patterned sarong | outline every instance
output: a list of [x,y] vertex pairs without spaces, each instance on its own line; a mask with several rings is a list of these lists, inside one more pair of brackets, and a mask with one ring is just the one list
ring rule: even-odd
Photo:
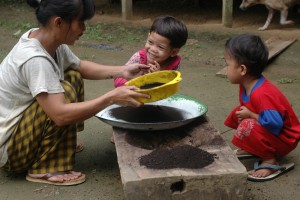
[[[35,101],[24,111],[23,115],[9,141],[8,152],[8,161],[3,168],[9,171],[18,172],[28,171],[28,173],[35,174],[51,173],[61,171],[73,170],[74,165],[77,135],[77,131],[81,131],[84,127],[82,123],[67,126],[57,127],[54,123],[45,113],[39,105],[37,101]],[[80,73],[73,70],[70,70],[65,73],[65,80],[61,81],[62,86],[65,91],[65,96],[67,103],[84,101],[84,90],[83,81]]]

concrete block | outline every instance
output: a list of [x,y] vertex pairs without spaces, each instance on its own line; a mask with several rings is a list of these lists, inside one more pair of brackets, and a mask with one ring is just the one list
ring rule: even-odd
[[[206,117],[204,117],[189,124],[172,130],[156,131],[139,131],[127,130],[113,127],[113,134],[115,138],[115,142],[119,166],[125,197],[128,200],[194,200],[200,199],[209,200],[221,199],[224,200],[242,200],[246,189],[247,177],[247,173],[246,169],[243,165],[236,157],[233,152],[221,136],[218,130],[215,129]],[[158,148],[173,148],[180,145],[190,145],[201,149],[216,155],[213,163],[203,168],[197,169],[176,168],[170,169],[150,169],[144,166],[141,166],[139,161],[142,156],[147,155]]]

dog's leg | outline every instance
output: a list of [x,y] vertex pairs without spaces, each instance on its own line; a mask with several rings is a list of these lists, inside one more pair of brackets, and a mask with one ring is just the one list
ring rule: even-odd
[[280,20],[280,24],[283,25],[294,24],[294,21],[290,20],[287,20],[288,12],[288,8],[285,8],[285,9],[281,11]]
[[267,6],[266,7],[268,10],[268,16],[266,21],[264,25],[265,26],[263,26],[257,29],[261,31],[262,31],[267,29],[274,15],[275,11],[275,10]]

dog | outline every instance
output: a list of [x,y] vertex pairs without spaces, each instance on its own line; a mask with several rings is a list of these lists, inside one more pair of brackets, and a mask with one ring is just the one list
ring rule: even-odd
[[287,20],[288,12],[289,8],[290,8],[295,5],[300,4],[300,0],[243,0],[239,8],[243,10],[245,10],[249,7],[259,4],[265,5],[268,10],[268,16],[266,21],[264,25],[257,30],[266,30],[268,27],[273,17],[276,10],[280,11],[280,24],[283,25],[294,24],[294,21],[290,20]]

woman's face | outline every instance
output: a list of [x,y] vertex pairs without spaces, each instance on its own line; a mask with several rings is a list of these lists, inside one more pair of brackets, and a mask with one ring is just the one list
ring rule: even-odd
[[66,22],[66,27],[65,31],[66,31],[65,41],[64,43],[69,45],[73,45],[75,42],[77,40],[82,36],[86,28],[85,26],[85,22],[84,21],[80,21],[79,18],[75,18],[77,19],[72,20],[72,22],[68,24]]
[[156,33],[157,32],[152,32],[148,34],[148,37],[146,42],[145,47],[147,54],[147,63],[149,63],[153,64],[155,60],[156,61],[161,64],[163,64],[169,57],[174,56],[176,55],[178,51],[176,51],[176,49],[171,48],[169,39]]

